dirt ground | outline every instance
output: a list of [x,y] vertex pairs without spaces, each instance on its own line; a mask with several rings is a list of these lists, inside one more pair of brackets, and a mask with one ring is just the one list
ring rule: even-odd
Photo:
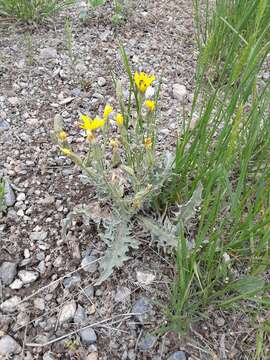
[[[111,21],[112,9],[109,4],[98,11],[97,16],[83,23],[79,21],[79,14],[83,7],[83,3],[60,14],[56,19],[35,28],[0,19],[0,175],[8,178],[16,198],[0,220],[0,263],[11,262],[17,265],[11,284],[1,284],[0,299],[2,305],[11,298],[16,306],[2,306],[0,313],[0,337],[9,334],[21,347],[11,359],[89,359],[131,359],[250,359],[237,345],[248,338],[247,326],[243,331],[237,328],[241,315],[225,324],[226,314],[211,314],[209,319],[194,326],[190,334],[184,336],[171,333],[159,334],[159,328],[166,320],[159,304],[168,304],[170,284],[174,273],[173,259],[165,256],[145,241],[124,267],[98,287],[93,286],[98,276],[98,268],[95,262],[88,268],[77,270],[85,257],[93,261],[103,255],[104,245],[97,236],[94,225],[87,227],[78,222],[72,229],[67,241],[62,238],[62,221],[75,205],[82,204],[98,207],[94,191],[81,183],[78,176],[79,172],[68,159],[61,156],[51,141],[50,132],[55,114],[62,114],[70,142],[80,148],[81,142],[76,124],[80,112],[99,112],[108,101],[115,106],[115,97],[111,71],[120,79],[125,79],[117,42],[122,41],[134,69],[145,68],[163,80],[160,98],[161,127],[160,132],[164,148],[177,134],[177,127],[182,106],[173,96],[173,84],[181,84],[187,88],[186,106],[191,103],[196,55],[194,43],[194,27],[191,0],[154,1],[150,3],[143,0],[130,4],[127,22],[115,27]],[[69,55],[64,28],[66,16],[71,18],[73,37],[72,53],[74,64]],[[93,322],[97,325],[78,340],[76,333],[64,339],[57,339]],[[130,315],[140,307],[147,311],[143,317]],[[25,269],[30,280],[20,280]],[[179,354],[169,358],[177,351],[183,351]]]

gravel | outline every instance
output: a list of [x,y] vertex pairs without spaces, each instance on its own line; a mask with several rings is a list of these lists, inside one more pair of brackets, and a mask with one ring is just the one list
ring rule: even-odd
[[3,262],[1,266],[0,267],[0,278],[3,284],[6,285],[10,285],[14,279],[16,275],[17,271],[17,266],[15,263],[11,262]]

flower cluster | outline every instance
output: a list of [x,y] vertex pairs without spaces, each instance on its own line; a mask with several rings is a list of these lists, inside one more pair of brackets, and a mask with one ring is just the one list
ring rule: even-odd
[[[95,139],[95,131],[99,129],[104,127],[108,122],[109,117],[111,116],[114,111],[111,105],[107,104],[104,109],[102,117],[95,117],[93,118],[85,114],[81,114],[80,117],[81,122],[80,124],[80,128],[86,131],[87,139],[89,142],[93,142]],[[155,79],[154,75],[149,76],[144,72],[140,72],[140,73],[136,71],[133,78],[137,91],[143,96],[145,92],[152,84]],[[58,138],[60,141],[60,148],[64,155],[69,156],[72,154],[72,150],[68,146],[67,141],[68,137],[65,131],[61,130],[58,134]],[[156,107],[156,102],[150,99],[146,99],[143,104],[149,113],[153,113]],[[119,112],[115,115],[114,119],[116,123],[120,129],[123,127],[125,122],[123,114]],[[144,148],[149,149],[152,147],[153,142],[151,137],[148,136],[143,139]],[[117,139],[117,147],[119,146],[119,142]],[[114,142],[111,140],[111,144]]]

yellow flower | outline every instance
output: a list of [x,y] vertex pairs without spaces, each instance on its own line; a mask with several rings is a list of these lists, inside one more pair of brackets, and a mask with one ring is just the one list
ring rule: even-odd
[[152,147],[152,139],[149,137],[145,139],[144,142],[145,148],[148,149]]
[[155,108],[156,104],[155,102],[149,99],[145,101],[145,105],[151,113],[152,112],[153,112]]
[[71,155],[71,153],[72,153],[70,149],[66,148],[64,148],[60,147],[60,149],[63,153],[63,154],[67,156]]
[[104,109],[104,111],[103,116],[105,120],[107,120],[109,116],[113,111],[113,108],[109,105],[107,104]]
[[67,133],[64,131],[60,131],[58,135],[59,139],[64,142],[65,141],[67,140]]
[[79,126],[82,128],[82,129],[92,131],[104,126],[106,120],[104,119],[100,119],[98,118],[92,119],[86,115],[81,114],[81,119],[83,122],[83,124]]
[[137,88],[141,93],[145,93],[145,92],[155,79],[155,75],[149,76],[144,72],[142,72],[138,73],[137,70],[134,75],[134,80]]
[[116,120],[117,124],[119,127],[123,125],[124,119],[122,114],[120,113],[119,112],[116,116]]

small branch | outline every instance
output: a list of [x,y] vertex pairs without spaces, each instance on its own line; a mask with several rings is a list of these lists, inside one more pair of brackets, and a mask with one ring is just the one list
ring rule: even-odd
[[[110,318],[91,324],[84,326],[78,329],[61,336],[57,338],[51,340],[47,342],[42,344],[40,343],[26,343],[25,346],[32,347],[44,347],[52,344],[62,340],[83,330],[94,327],[98,327],[103,324],[107,322],[111,321],[116,318],[120,316],[124,316],[126,320],[127,319],[135,315],[140,315],[137,313],[131,313],[127,314],[120,314]],[[116,323],[120,321],[123,321],[123,319],[119,319]]]

